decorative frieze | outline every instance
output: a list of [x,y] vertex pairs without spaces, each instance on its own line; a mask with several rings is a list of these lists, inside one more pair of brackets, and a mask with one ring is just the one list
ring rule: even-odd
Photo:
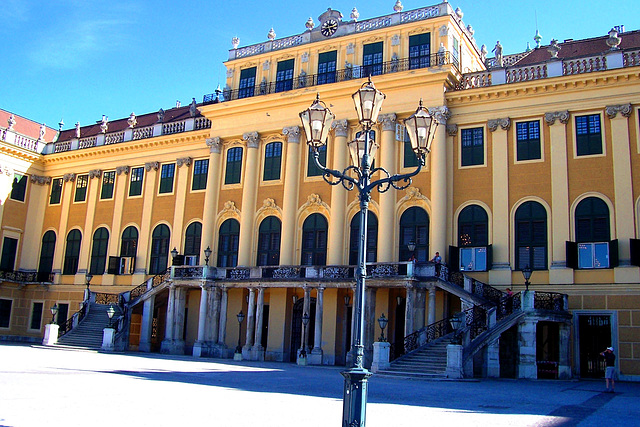
[[348,123],[347,119],[342,119],[344,120],[337,120],[332,123],[332,128],[336,137],[347,137],[348,133]]
[[214,137],[212,138],[207,138],[206,141],[206,145],[211,148],[210,149],[210,153],[221,153],[222,149],[222,146],[220,137]]
[[287,141],[290,143],[299,143],[300,139],[300,127],[298,126],[290,126],[292,127],[287,127],[283,128],[283,134],[287,137]]
[[307,202],[300,209],[303,210],[310,208],[315,211],[323,209],[330,210],[329,205],[322,201],[320,195],[316,194],[317,193],[313,193],[308,196]]
[[450,136],[454,136],[457,135],[458,129],[458,125],[456,124],[447,124],[446,127],[447,134]]
[[244,133],[242,139],[247,142],[247,147],[250,148],[258,148],[259,144],[259,135],[257,131],[252,131],[254,132],[250,132]]
[[126,176],[127,175],[129,174],[130,168],[129,166],[118,166],[116,169],[116,173],[118,176],[122,174],[123,172]]
[[632,110],[631,103],[628,104],[607,106],[605,110],[607,115],[609,119],[615,119],[618,113],[619,113],[626,118],[630,117]]
[[379,115],[379,120],[382,126],[382,130],[385,131],[394,131],[395,133],[396,127],[396,118],[397,118],[395,113],[387,113],[389,114],[385,114]]
[[557,118],[562,124],[567,124],[569,120],[569,113],[567,109],[563,111],[549,112],[545,113],[544,118],[544,119],[547,124],[547,125],[551,126],[556,123],[555,122]]
[[63,181],[66,182],[74,182],[76,177],[76,174],[74,173],[67,173],[63,175]]
[[506,131],[510,129],[511,123],[510,118],[506,117],[508,118],[504,118],[494,119],[488,120],[487,125],[488,129],[492,132],[495,132],[497,129],[499,125],[501,129]]
[[176,161],[176,163],[178,167],[179,168],[186,165],[186,166],[190,166],[192,161],[192,158],[190,157],[186,157],[182,158],[178,158]]
[[152,161],[154,162],[149,162],[145,163],[145,169],[148,173],[149,172],[153,169],[155,171],[157,171],[159,167],[159,162],[157,161]]
[[34,175],[31,175],[30,178],[31,183],[38,185],[48,185],[51,181],[51,177]]
[[95,170],[90,170],[88,174],[90,179],[96,178],[100,178],[98,177],[102,176],[102,170],[98,169],[93,169]]
[[419,188],[417,187],[411,186],[405,190],[406,194],[399,202],[400,205],[407,202],[417,201],[421,200],[424,201],[428,201],[427,197],[422,194],[421,193]]
[[392,46],[396,46],[400,45],[400,36],[396,34],[392,36],[391,40],[391,44]]

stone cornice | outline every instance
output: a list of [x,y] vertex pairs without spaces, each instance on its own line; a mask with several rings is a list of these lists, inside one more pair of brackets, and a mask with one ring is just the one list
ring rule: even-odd
[[487,125],[488,129],[492,132],[495,132],[497,129],[499,125],[501,129],[506,131],[510,129],[511,124],[511,120],[507,116],[507,118],[492,119],[488,120]]
[[630,103],[627,104],[607,106],[605,109],[605,111],[609,119],[615,119],[619,112],[624,118],[629,118],[632,112],[632,107]]
[[557,118],[562,124],[567,124],[569,120],[570,115],[568,110],[563,110],[565,111],[548,112],[544,114],[544,119],[548,126],[554,125]]

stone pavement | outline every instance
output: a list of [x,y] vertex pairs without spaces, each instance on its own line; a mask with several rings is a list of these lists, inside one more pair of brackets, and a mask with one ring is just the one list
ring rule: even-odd
[[[341,426],[343,378],[338,367],[301,367],[292,364],[249,362],[136,353],[113,354],[5,344],[0,346],[0,427],[49,427],[77,425],[100,426],[305,426]],[[640,426],[640,383],[618,383],[615,394],[604,394],[604,381],[525,381],[521,380],[437,381],[404,380],[375,376],[370,381],[367,427],[390,427],[424,425],[447,426],[600,426],[610,423],[620,426]]]

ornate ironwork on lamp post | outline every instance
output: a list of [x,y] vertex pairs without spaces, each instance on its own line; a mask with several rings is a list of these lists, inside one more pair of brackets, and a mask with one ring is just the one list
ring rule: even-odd
[[[425,158],[429,151],[438,122],[422,105],[422,100],[415,113],[404,121],[411,142],[412,148],[418,159],[418,164],[415,170],[409,173],[392,175],[382,167],[372,167],[378,144],[372,136],[370,130],[376,122],[383,102],[386,96],[376,89],[370,78],[352,96],[362,130],[359,137],[348,143],[352,164],[342,171],[334,170],[320,164],[318,149],[326,144],[327,137],[335,116],[320,99],[319,94],[308,109],[300,113],[301,119],[307,142],[312,150],[316,166],[322,171],[324,180],[331,185],[342,184],[346,190],[358,190],[360,203],[360,216],[356,281],[356,290],[354,294],[354,311],[355,321],[352,326],[352,351],[355,355],[352,365],[348,370],[341,372],[345,379],[343,399],[343,427],[365,426],[366,420],[367,386],[371,373],[363,366],[364,352],[364,321],[367,225],[368,208],[372,190],[376,187],[381,194],[392,187],[399,190],[406,188],[411,184],[411,177],[417,175],[425,164]],[[382,177],[375,180],[371,178],[377,173]]]
[[238,343],[235,352],[237,354],[242,354],[241,337],[241,326],[243,321],[245,317],[245,314],[241,311],[237,314],[237,318],[239,326]]
[[307,326],[309,323],[310,319],[309,315],[305,312],[302,317],[303,329],[302,344],[302,348],[300,352],[300,356],[301,358],[305,358],[307,357],[306,346],[306,330]]
[[530,282],[529,280],[532,274],[532,271],[528,264],[526,267],[522,269],[522,273],[525,280],[525,285],[527,293],[529,289]]

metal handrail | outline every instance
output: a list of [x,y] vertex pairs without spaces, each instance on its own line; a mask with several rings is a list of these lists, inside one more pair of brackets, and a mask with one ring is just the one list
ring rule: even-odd
[[86,314],[87,310],[87,305],[88,305],[87,301],[83,301],[81,308],[64,322],[61,324],[59,324],[58,337],[65,335],[73,329],[74,320],[77,316],[77,323],[79,324],[84,318]]

